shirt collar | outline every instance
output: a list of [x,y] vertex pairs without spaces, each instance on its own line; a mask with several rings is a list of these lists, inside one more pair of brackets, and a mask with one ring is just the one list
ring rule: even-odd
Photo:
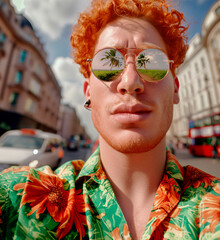
[[[106,176],[102,168],[100,157],[100,151],[99,146],[96,150],[90,157],[86,162],[76,180],[78,180],[83,177],[88,179],[92,178],[95,182],[100,183],[100,179],[105,178],[106,178]],[[182,180],[183,182],[184,178],[184,169],[180,164],[174,155],[167,151],[167,161],[165,169],[165,174],[170,178],[171,178],[175,179],[178,184],[178,186]]]
[[184,179],[184,172],[185,172],[183,167],[180,164],[175,156],[168,151],[167,152],[167,161],[166,165],[165,172],[169,177],[170,178],[172,178],[178,181],[183,181]]
[[100,159],[100,151],[99,146],[95,151],[89,158],[84,165],[78,176],[76,180],[77,181],[80,179],[84,178],[88,179],[92,179],[98,183],[101,183],[99,182],[100,178],[100,175],[105,175],[104,171],[103,171]]

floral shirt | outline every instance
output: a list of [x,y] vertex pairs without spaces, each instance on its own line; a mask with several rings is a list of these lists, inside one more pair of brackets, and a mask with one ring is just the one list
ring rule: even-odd
[[[20,240],[30,240],[37,239],[41,240],[60,239],[72,240],[77,239],[116,240],[131,239],[127,224],[110,184],[102,167],[98,149],[85,164],[80,160],[67,162],[54,172],[48,167],[33,169],[26,167],[5,169],[0,175],[0,239],[5,240],[13,239]],[[220,239],[220,180],[191,166],[182,167],[171,153],[167,152],[167,160],[165,173],[157,191],[149,219],[141,240],[152,239],[150,240],[171,239],[179,240],[186,239],[201,239],[205,240]]]

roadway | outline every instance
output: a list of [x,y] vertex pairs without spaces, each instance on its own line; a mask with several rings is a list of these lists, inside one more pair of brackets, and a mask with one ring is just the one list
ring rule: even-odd
[[[220,158],[219,160],[210,158],[194,157],[189,153],[187,149],[180,149],[176,150],[176,155],[178,159],[182,166],[191,165],[200,169],[210,174],[219,178],[220,178]],[[76,151],[71,151],[65,150],[65,156],[61,163],[61,164],[67,161],[72,160],[81,159],[85,161],[86,161],[91,154],[92,151],[91,148],[80,148]]]
[[179,149],[177,150],[176,151],[176,155],[178,159],[182,166],[190,165],[200,169],[210,174],[219,178],[220,178],[220,159],[217,160],[217,159],[201,157],[193,157],[188,151],[188,149]]

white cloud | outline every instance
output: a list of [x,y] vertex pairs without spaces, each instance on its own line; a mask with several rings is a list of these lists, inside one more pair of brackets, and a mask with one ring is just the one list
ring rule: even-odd
[[18,12],[22,12],[23,11],[25,7],[24,4],[24,0],[11,0],[11,4],[15,7]]
[[65,57],[59,57],[57,58],[56,58],[52,66],[52,68],[54,72],[56,77],[63,89],[63,102],[69,104],[75,108],[79,117],[80,117],[82,125],[86,127],[86,129],[90,136],[94,139],[96,139],[98,135],[93,125],[91,118],[91,112],[90,112],[83,107],[85,100],[85,98],[83,92],[83,83],[84,79],[82,75],[80,74],[78,65],[74,64],[72,59],[68,57],[64,58]]
[[21,2],[24,2],[23,6],[25,7],[23,12],[26,17],[41,31],[52,39],[56,39],[61,33],[63,28],[68,24],[73,24],[79,13],[89,5],[90,0],[77,1],[79,0],[49,0],[45,1],[33,0],[21,0],[23,1],[15,0],[11,0],[16,3],[17,7]]
[[197,4],[200,5],[201,5],[208,1],[209,0],[197,0]]

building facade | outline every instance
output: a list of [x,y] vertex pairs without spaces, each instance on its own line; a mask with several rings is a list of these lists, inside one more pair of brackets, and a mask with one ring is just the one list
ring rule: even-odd
[[84,139],[90,139],[84,127],[81,125],[79,117],[77,115],[75,108],[67,104],[62,104],[60,108],[60,113],[58,127],[58,132],[62,137],[68,141],[72,135],[78,135],[82,137]]
[[61,96],[61,89],[50,67],[47,62],[47,56],[42,43],[41,42],[29,21],[20,14],[16,14],[13,8],[10,4],[9,0],[0,0],[0,134],[9,129],[28,127],[32,128],[36,128],[52,132],[56,132],[59,115],[59,111]]
[[202,34],[195,34],[189,43],[189,48],[186,55],[186,59],[179,69],[178,76],[180,84],[180,89],[179,93],[180,97],[180,104],[175,105],[173,122],[168,136],[179,140],[185,143],[187,143],[189,128],[189,123],[191,120],[195,120],[220,112],[220,0],[218,0],[211,8],[204,19],[202,26]]

